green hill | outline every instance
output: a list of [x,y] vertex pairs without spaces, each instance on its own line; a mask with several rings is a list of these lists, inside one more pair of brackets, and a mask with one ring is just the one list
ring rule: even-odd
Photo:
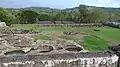
[[[63,9],[58,9],[46,7],[28,7],[24,8],[20,8],[18,9],[12,8],[8,8],[10,12],[12,12],[22,10],[31,10],[35,11],[39,13],[46,13],[44,14],[56,13],[61,11],[72,12],[70,11],[74,12],[78,12],[78,7],[69,8]],[[91,6],[87,6],[88,9],[97,9],[95,8],[100,9],[98,8],[102,9],[101,8],[106,12],[119,13],[120,12],[120,8],[116,8],[106,7],[101,7]]]

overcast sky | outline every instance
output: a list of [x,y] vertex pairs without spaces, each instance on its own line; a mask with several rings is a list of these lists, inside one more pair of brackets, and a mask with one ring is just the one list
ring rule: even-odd
[[45,7],[60,8],[68,8],[78,6],[79,4],[83,4],[95,6],[106,7],[120,7],[120,0],[0,0],[0,7],[7,7],[14,8],[29,7]]

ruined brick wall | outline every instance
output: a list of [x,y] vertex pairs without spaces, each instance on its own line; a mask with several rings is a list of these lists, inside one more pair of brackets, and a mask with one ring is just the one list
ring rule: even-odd
[[113,55],[106,53],[101,52],[95,53],[91,53],[87,52],[89,53],[73,53],[57,54],[51,54],[47,55],[49,54],[41,55],[32,55],[16,56],[13,57],[13,56],[0,57],[0,67],[117,67],[117,65],[118,57],[116,55],[112,54]]
[[17,27],[18,26],[22,26],[31,25],[43,27],[64,27],[62,26],[69,27],[87,27],[91,26],[94,27],[92,26],[99,27],[103,27],[103,25],[99,23],[100,24],[96,23],[93,23],[95,24],[14,24],[10,25],[14,27],[16,26]]

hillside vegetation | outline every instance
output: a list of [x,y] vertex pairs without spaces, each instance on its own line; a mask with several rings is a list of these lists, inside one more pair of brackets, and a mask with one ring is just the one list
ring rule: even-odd
[[0,8],[0,20],[3,21],[7,22],[8,25],[13,24],[25,24],[38,23],[40,21],[54,21],[52,22],[57,21],[73,21],[77,23],[99,23],[103,22],[101,23],[108,21],[119,21],[120,19],[120,8],[111,8],[99,7],[91,6],[81,5],[78,7],[71,8],[61,9],[55,9],[47,7],[35,7],[19,8],[18,9],[12,8]]

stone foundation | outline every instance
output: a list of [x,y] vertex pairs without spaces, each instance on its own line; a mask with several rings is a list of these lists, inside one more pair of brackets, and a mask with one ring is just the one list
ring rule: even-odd
[[117,67],[118,61],[118,56],[117,56],[114,54],[109,54],[106,52],[102,52],[92,53],[88,52],[86,53],[73,53],[57,54],[52,54],[36,55],[32,55],[16,56],[8,56],[0,57],[0,67]]

